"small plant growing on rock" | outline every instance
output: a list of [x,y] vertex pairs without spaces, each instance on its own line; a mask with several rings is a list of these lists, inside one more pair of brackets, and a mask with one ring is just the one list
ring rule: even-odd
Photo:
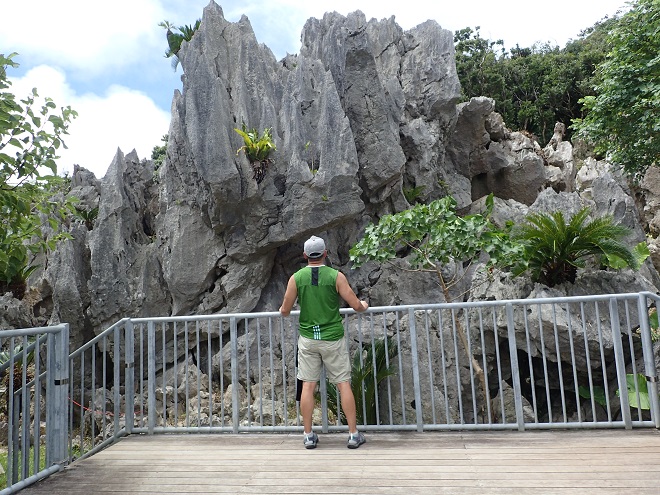
[[168,48],[165,53],[165,58],[172,58],[172,66],[173,70],[177,69],[179,62],[178,55],[183,41],[190,42],[194,34],[199,28],[201,24],[201,19],[198,19],[194,25],[186,25],[177,27],[168,21],[164,21],[158,24],[159,26],[164,28],[167,32],[166,35],[168,44]]
[[89,231],[93,230],[95,220],[98,216],[99,209],[98,207],[88,208],[79,207],[75,206],[75,215],[79,218],[80,222],[84,224]]
[[271,151],[275,151],[276,147],[273,141],[270,128],[266,128],[261,135],[256,128],[248,129],[244,122],[241,129],[233,129],[244,139],[244,145],[237,150],[237,154],[244,151],[252,166],[253,170],[253,178],[259,183],[264,179],[266,170],[272,161],[269,157]]
[[414,204],[417,200],[423,193],[426,186],[422,185],[419,186],[404,188],[403,191],[404,196],[410,205]]
[[308,157],[307,163],[311,172],[314,176],[318,172],[319,166],[318,160],[316,158],[314,147],[311,141],[307,141],[305,144],[305,152],[307,153]]

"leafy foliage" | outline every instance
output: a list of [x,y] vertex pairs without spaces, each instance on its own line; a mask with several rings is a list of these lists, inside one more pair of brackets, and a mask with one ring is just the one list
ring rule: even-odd
[[67,186],[67,180],[56,175],[57,150],[65,146],[62,137],[68,133],[68,124],[78,114],[69,107],[62,108],[60,113],[54,112],[56,105],[50,98],[45,98],[43,105],[38,108],[36,101],[38,94],[35,88],[27,98],[17,102],[14,95],[6,90],[11,86],[6,73],[7,68],[19,66],[12,58],[17,54],[13,53],[6,57],[0,54],[0,293],[10,289],[16,297],[21,298],[25,289],[25,281],[37,267],[32,263],[35,255],[54,248],[57,242],[69,235],[58,231],[60,224],[73,209],[73,200],[64,199],[64,191]]
[[251,162],[260,162],[267,159],[271,151],[276,149],[274,142],[273,142],[270,128],[266,128],[261,136],[256,128],[248,129],[243,122],[242,129],[234,129],[243,139],[245,144],[237,150],[237,155],[240,151],[244,151]]
[[583,208],[567,222],[562,212],[558,211],[551,214],[539,213],[528,215],[523,223],[513,231],[513,238],[521,242],[524,247],[523,255],[513,271],[516,276],[529,271],[533,280],[541,282],[550,287],[568,281],[574,284],[578,268],[584,267],[586,259],[596,256],[615,256],[632,269],[638,269],[641,263],[640,258],[621,240],[630,233],[628,228],[614,223],[612,216],[605,216],[588,222],[589,208]]
[[198,19],[194,25],[185,25],[176,27],[167,20],[157,24],[167,30],[166,34],[168,44],[168,48],[165,53],[166,58],[172,58],[172,67],[175,71],[179,63],[178,55],[183,41],[190,42],[194,34],[199,28],[201,24],[201,19]]
[[420,198],[424,191],[426,187],[425,185],[416,186],[407,188],[404,187],[403,190],[404,197],[405,197],[409,204],[413,204]]
[[580,135],[594,143],[597,151],[606,153],[609,160],[622,166],[625,172],[635,179],[639,179],[649,166],[660,163],[660,85],[660,2],[656,0],[637,0],[629,11],[614,26],[608,39],[611,50],[597,69],[596,95],[587,96],[581,99],[588,114],[582,119],[575,119],[574,126]]
[[76,206],[75,209],[75,214],[86,227],[89,231],[93,230],[94,223],[97,217],[98,217],[99,209],[98,207],[88,208],[84,208]]
[[[398,355],[398,349],[396,343],[392,337],[375,339],[372,344],[367,344],[363,347],[358,348],[355,352],[352,361],[351,386],[355,399],[358,424],[377,424],[377,418],[378,384],[386,378],[395,374],[387,365]],[[337,416],[338,395],[336,387],[328,382],[327,386],[328,400],[328,408]],[[345,418],[342,411],[342,418],[345,423]]]
[[506,55],[502,40],[493,41],[482,38],[479,31],[481,27],[477,26],[474,31],[469,27],[456,31],[454,37],[457,74],[461,84],[463,99],[468,99],[474,96],[487,96],[494,97],[504,95],[506,90],[504,77],[499,69],[499,65]]
[[501,114],[509,127],[518,130],[527,130],[546,143],[552,135],[555,123],[562,122],[568,127],[572,119],[583,117],[580,98],[595,94],[593,74],[597,63],[603,60],[606,54],[605,35],[613,20],[606,20],[583,32],[579,39],[568,43],[564,49],[544,44],[537,44],[527,48],[517,46],[509,53],[504,49],[502,40],[492,41],[481,38],[478,26],[474,32],[470,27],[455,32],[456,65],[464,100],[477,96],[487,96],[495,99],[497,112]]
[[[13,350],[4,350],[0,351],[0,365],[4,365],[9,362],[13,358],[14,362],[19,363],[19,370],[25,361],[25,365],[32,363],[34,359],[34,348],[29,352],[25,353],[25,360],[23,354],[23,344],[18,344],[14,346]],[[37,339],[31,338],[26,339],[26,349]]]
[[244,145],[237,150],[237,154],[244,151],[251,163],[253,168],[253,177],[259,184],[263,179],[268,165],[271,161],[269,157],[270,153],[277,149],[273,141],[270,128],[266,128],[261,135],[256,128],[248,129],[244,122],[241,129],[234,129],[243,139]]
[[399,213],[382,217],[377,225],[371,224],[366,227],[364,237],[350,249],[350,258],[356,267],[367,261],[385,262],[398,257],[406,251],[412,250],[413,255],[410,260],[413,270],[430,271],[439,274],[443,286],[450,286],[454,281],[445,282],[440,273],[440,266],[448,263],[470,261],[485,251],[489,256],[489,265],[504,264],[521,252],[520,248],[510,240],[507,230],[499,230],[489,219],[493,206],[493,198],[491,194],[487,199],[487,210],[484,215],[476,214],[461,217],[456,212],[456,201],[451,197],[445,197],[426,204],[420,204]]
[[[456,202],[450,195],[427,204],[420,204],[399,213],[382,217],[377,225],[371,224],[367,226],[364,236],[349,252],[351,260],[356,267],[367,261],[386,262],[412,251],[410,263],[414,271],[436,272],[446,301],[452,300],[449,289],[460,281],[461,274],[456,270],[454,276],[447,281],[441,268],[448,263],[467,265],[484,252],[489,255],[488,266],[505,265],[522,254],[522,247],[511,241],[507,228],[503,230],[499,229],[489,219],[494,203],[492,194],[486,197],[486,213],[460,216],[456,212]],[[485,375],[481,366],[471,353],[465,329],[459,320],[457,324],[458,335],[466,354],[471,357],[472,365],[480,381],[484,396],[483,411],[488,400]]]
[[[646,377],[642,374],[639,373],[635,374],[626,374],[626,381],[630,408],[639,408],[645,410],[650,410],[650,400]],[[620,390],[616,390],[616,395],[620,398]],[[638,398],[638,391],[639,393],[639,401]]]
[[155,146],[152,150],[151,158],[154,163],[156,171],[161,165],[165,158],[169,136],[166,133],[160,140],[164,143],[159,146]]
[[[632,248],[631,252],[636,259],[638,267],[650,256],[650,250],[646,241],[642,241]],[[605,253],[604,257],[605,264],[607,267],[619,270],[629,266],[625,261],[615,254]]]
[[[604,388],[600,386],[593,386],[593,396],[594,402],[604,407],[607,407],[607,400]],[[578,387],[578,392],[580,396],[586,399],[592,399],[592,394],[589,388],[582,385]]]
[[651,334],[652,341],[655,342],[660,341],[660,324],[657,310],[656,306],[649,309],[649,322]]

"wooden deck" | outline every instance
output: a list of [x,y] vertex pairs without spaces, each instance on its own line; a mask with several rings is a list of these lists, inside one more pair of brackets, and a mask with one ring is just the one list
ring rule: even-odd
[[75,463],[61,472],[22,491],[21,495],[132,494],[208,494],[213,493],[252,494],[467,494],[602,495],[613,494],[658,495],[660,491],[660,432],[652,429],[630,431],[607,430],[502,432],[478,432],[372,433],[367,435],[367,443],[355,451],[346,449],[346,434],[321,434],[317,450],[304,450],[301,434],[182,435],[130,436],[92,457]]

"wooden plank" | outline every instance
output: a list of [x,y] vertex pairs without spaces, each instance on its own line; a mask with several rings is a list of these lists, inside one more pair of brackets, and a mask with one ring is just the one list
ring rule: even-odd
[[657,494],[660,481],[660,431],[650,430],[612,430],[507,432],[442,432],[368,433],[368,443],[353,451],[345,448],[346,434],[322,434],[319,447],[311,451],[303,449],[300,434],[177,435],[131,436],[87,459],[79,461],[48,479],[24,490],[23,494],[73,495],[95,493],[137,494],[164,493],[179,495],[191,493],[336,494],[382,494],[386,493],[471,495],[475,494],[510,495],[545,494],[562,495]]

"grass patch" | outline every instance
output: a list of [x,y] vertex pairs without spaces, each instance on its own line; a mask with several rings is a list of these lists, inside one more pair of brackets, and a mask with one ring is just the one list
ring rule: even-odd
[[[45,467],[46,461],[46,455],[45,446],[41,446],[39,450],[39,469],[35,470],[34,461],[34,448],[32,445],[30,448],[29,456],[28,477],[46,468]],[[0,488],[3,488],[7,486],[8,456],[8,452],[6,448],[3,448],[0,452],[0,464],[2,467],[3,471],[0,475]],[[22,466],[21,461],[23,460],[19,458],[18,469],[19,474],[22,470]]]

